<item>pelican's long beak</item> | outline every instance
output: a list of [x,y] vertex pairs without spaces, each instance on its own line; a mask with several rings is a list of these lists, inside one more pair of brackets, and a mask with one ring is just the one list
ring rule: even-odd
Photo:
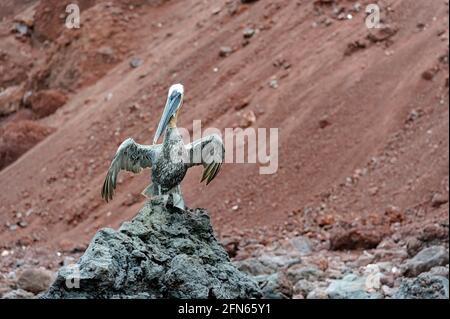
[[182,103],[183,95],[183,87],[180,85],[176,85],[171,87],[169,94],[162,116],[160,120],[153,140],[153,144],[157,144],[156,143],[165,130],[170,120],[175,114],[178,110]]

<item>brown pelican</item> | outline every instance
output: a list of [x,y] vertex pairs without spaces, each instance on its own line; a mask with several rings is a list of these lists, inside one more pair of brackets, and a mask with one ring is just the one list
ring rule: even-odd
[[[189,144],[185,145],[176,125],[180,109],[183,103],[184,87],[180,84],[172,85],[169,91],[167,101],[153,140],[153,145],[142,145],[137,143],[131,138],[126,139],[119,147],[111,163],[102,188],[102,196],[107,202],[113,198],[118,174],[122,169],[134,173],[139,173],[146,168],[152,168],[152,183],[143,191],[143,195],[149,198],[161,197],[171,205],[184,209],[184,203],[181,193],[180,184],[189,168],[196,165],[203,165],[204,169],[201,182],[206,181],[207,186],[213,180],[218,173],[224,160],[224,147],[220,136],[214,135],[204,137]],[[162,144],[156,144],[159,139],[165,131],[165,136]]]

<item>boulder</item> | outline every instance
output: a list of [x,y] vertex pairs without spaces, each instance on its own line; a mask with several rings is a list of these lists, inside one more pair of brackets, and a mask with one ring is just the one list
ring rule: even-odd
[[117,230],[106,228],[97,232],[84,254],[76,264],[61,268],[55,281],[43,298],[206,298],[259,298],[261,294],[256,282],[240,271],[231,263],[227,253],[214,236],[208,213],[203,209],[183,210],[168,206],[159,200],[153,200],[146,203],[133,220],[125,223]]
[[2,296],[2,299],[31,299],[35,298],[35,295],[33,293],[26,291],[22,289],[16,289],[18,290],[13,290],[6,293]]
[[381,242],[384,237],[384,233],[378,230],[370,228],[361,228],[343,229],[337,227],[331,232],[330,239],[330,250],[342,250],[365,249],[369,249],[376,248],[379,243]]
[[54,113],[59,108],[65,104],[68,99],[66,95],[59,91],[55,90],[43,90],[32,94],[28,99],[28,103],[30,104],[31,108],[36,115],[40,118],[48,116]]
[[409,278],[404,278],[399,288],[392,297],[394,299],[449,299],[449,280],[443,276],[435,275],[428,273],[421,273],[418,277],[413,279]]
[[276,272],[280,269],[288,268],[301,262],[300,258],[297,254],[293,255],[288,254],[276,255],[269,253],[267,254],[262,254],[261,256],[249,258],[244,260],[236,261],[235,264],[238,268],[240,270],[250,275],[254,276],[272,274]]
[[18,277],[17,286],[22,289],[31,293],[36,294],[47,290],[55,279],[54,273],[48,270],[41,268],[28,268],[23,271]]
[[0,117],[8,115],[18,111],[21,106],[22,99],[25,92],[23,86],[11,86],[0,92]]
[[333,280],[326,290],[327,295],[331,299],[381,299],[382,295],[378,293],[369,293],[366,289],[366,277],[360,277],[354,274],[350,274],[339,280]]
[[401,269],[405,276],[410,277],[414,277],[419,275],[420,273],[425,272],[437,266],[444,266],[449,263],[449,256],[448,252],[445,247],[441,246],[432,246],[422,250],[416,255],[411,259],[407,260],[401,267]]
[[325,277],[325,273],[316,267],[312,266],[305,266],[300,264],[290,267],[286,272],[286,274],[289,280],[294,283],[298,282],[299,280],[318,281],[323,280]]
[[254,277],[258,283],[261,289],[263,294],[263,298],[268,299],[283,299],[292,298],[293,294],[293,287],[291,283],[283,272],[279,272],[269,275],[262,275]]

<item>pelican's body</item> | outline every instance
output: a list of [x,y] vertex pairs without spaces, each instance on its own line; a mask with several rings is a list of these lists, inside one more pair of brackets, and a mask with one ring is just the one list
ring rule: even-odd
[[[170,88],[166,105],[154,137],[153,145],[142,145],[135,143],[133,139],[129,138],[120,145],[108,171],[102,190],[102,197],[107,201],[112,199],[116,185],[117,175],[121,169],[137,173],[141,172],[145,168],[152,168],[152,183],[142,193],[149,198],[159,196],[166,200],[171,199],[171,205],[184,209],[184,203],[181,193],[180,184],[189,168],[195,165],[203,165],[205,169],[203,174],[202,181],[206,179],[208,184],[212,181],[220,169],[224,156],[224,149],[220,137],[216,135],[211,135],[187,145],[183,144],[183,139],[176,126],[179,111],[183,101],[184,89],[182,85],[178,84]],[[163,144],[155,144],[164,131],[165,133]],[[207,152],[203,152],[204,148],[209,148]]]
[[[187,157],[187,152],[181,136],[175,126],[174,128],[168,128],[166,134],[162,148],[158,155],[155,165],[155,169],[153,169],[152,179],[153,183],[159,185],[163,191],[171,189],[181,183],[187,172],[187,167],[184,162],[183,159]],[[176,157],[174,160],[170,160],[171,156]]]

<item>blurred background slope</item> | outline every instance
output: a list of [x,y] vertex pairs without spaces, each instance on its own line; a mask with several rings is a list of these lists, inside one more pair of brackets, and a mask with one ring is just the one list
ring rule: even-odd
[[[148,173],[137,176],[121,173],[116,198],[109,205],[101,201],[100,190],[104,176],[118,145],[128,136],[140,143],[150,143],[170,85],[179,81],[186,86],[186,99],[179,125],[191,129],[193,120],[201,119],[203,127],[279,128],[279,169],[274,175],[259,175],[259,164],[227,164],[213,183],[206,188],[199,184],[200,168],[189,173],[182,186],[188,207],[207,207],[217,232],[239,260],[255,249],[301,236],[317,243],[316,249],[329,253],[333,251],[376,248],[385,238],[391,238],[400,246],[406,247],[408,240],[422,238],[425,229],[430,241],[448,243],[449,116],[448,111],[448,2],[442,0],[422,1],[402,0],[380,1],[383,29],[368,29],[365,25],[365,6],[373,1],[330,0],[302,1],[275,0],[159,1],[144,0],[14,1],[2,0],[0,6],[0,246],[4,253],[0,265],[5,273],[17,266],[17,259],[54,269],[63,256],[47,257],[56,251],[73,255],[83,249],[97,229],[107,226],[115,227],[134,215],[145,200],[140,193],[148,183]],[[81,29],[67,29],[64,25],[66,4],[79,3],[81,11]]]

